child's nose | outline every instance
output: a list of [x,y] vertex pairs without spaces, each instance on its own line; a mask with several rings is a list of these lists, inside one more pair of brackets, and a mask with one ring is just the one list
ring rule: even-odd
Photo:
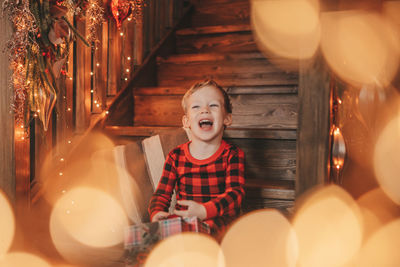
[[203,108],[202,106],[201,113],[209,113],[209,107],[208,106],[204,106]]

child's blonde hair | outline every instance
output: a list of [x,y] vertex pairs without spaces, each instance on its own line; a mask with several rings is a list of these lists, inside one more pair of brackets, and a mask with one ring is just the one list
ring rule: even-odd
[[229,97],[225,89],[219,85],[213,80],[209,79],[195,84],[186,92],[182,99],[182,107],[185,113],[187,112],[186,101],[188,98],[198,90],[202,88],[207,86],[211,86],[215,88],[219,91],[220,91],[223,96],[224,100],[224,108],[227,113],[230,114],[232,113],[232,105]]

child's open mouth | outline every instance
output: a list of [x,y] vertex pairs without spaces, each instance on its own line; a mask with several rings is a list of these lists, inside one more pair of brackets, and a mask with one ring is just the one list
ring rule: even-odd
[[200,120],[199,123],[200,128],[204,130],[211,129],[211,128],[213,124],[214,123],[210,120],[204,119],[205,120]]

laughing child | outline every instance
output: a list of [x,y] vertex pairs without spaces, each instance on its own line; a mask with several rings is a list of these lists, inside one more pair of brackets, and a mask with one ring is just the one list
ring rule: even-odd
[[184,217],[196,216],[208,224],[214,234],[221,234],[227,225],[235,219],[240,213],[242,200],[244,196],[244,154],[242,150],[235,146],[226,142],[222,139],[224,129],[232,123],[232,107],[226,91],[211,79],[194,85],[187,91],[182,100],[182,104],[185,114],[182,119],[183,126],[190,130],[191,141],[178,146],[169,153],[166,159],[161,179],[155,192],[150,202],[149,210],[151,221],[156,221],[167,218],[173,190],[176,189],[177,204],[173,214]]

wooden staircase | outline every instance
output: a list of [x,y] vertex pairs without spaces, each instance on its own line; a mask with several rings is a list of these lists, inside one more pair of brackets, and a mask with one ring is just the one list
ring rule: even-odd
[[[258,50],[252,34],[249,19],[249,0],[198,0],[187,27],[177,29],[174,36],[175,44],[174,53],[156,55],[155,81],[145,84],[139,82],[131,86],[120,101],[110,108],[111,114],[105,122],[105,130],[120,143],[135,140],[181,126],[182,109],[180,104],[183,94],[193,83],[206,79],[212,78],[227,89],[233,103],[233,124],[225,132],[224,139],[237,145],[244,150],[246,157],[246,196],[243,210],[248,211],[261,208],[277,208],[284,211],[293,206],[295,195],[296,165],[296,145],[298,118],[298,91],[299,77],[298,72],[287,72],[273,64]],[[274,62],[281,62],[280,66],[284,65],[285,60],[274,57]]]

